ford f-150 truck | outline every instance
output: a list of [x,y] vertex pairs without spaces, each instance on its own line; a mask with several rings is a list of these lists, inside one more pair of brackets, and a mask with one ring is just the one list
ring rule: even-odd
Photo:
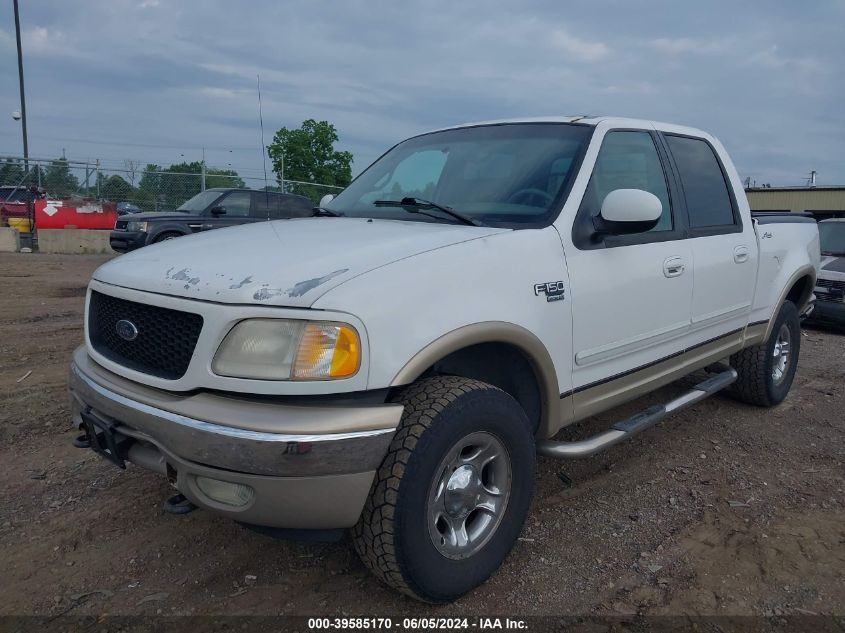
[[[121,467],[129,462],[168,477],[178,491],[170,510],[196,506],[252,526],[329,534],[349,528],[361,559],[381,580],[419,600],[449,602],[482,582],[496,570],[516,541],[528,513],[535,482],[535,454],[560,458],[587,457],[724,388],[752,405],[773,406],[785,399],[795,375],[800,345],[799,316],[812,297],[820,258],[818,229],[811,218],[781,214],[752,216],[736,170],[720,142],[705,132],[686,127],[620,118],[564,117],[465,125],[419,135],[394,146],[311,217],[215,231],[145,248],[99,267],[88,286],[84,345],[75,352],[69,372],[74,421],[82,430],[76,445],[92,448]],[[702,374],[695,387],[582,441],[555,440],[562,429],[695,372]]]

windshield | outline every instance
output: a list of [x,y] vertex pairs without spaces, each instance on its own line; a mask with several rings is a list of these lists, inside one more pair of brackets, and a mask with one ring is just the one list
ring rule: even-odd
[[175,210],[193,214],[198,214],[207,208],[212,203],[224,193],[220,191],[212,191],[208,190],[200,193],[194,196],[181,205]]
[[818,226],[819,228],[821,251],[824,254],[841,256],[845,256],[845,222],[821,222]]
[[560,207],[562,194],[591,132],[588,126],[565,124],[534,123],[478,126],[425,134],[400,143],[375,162],[329,204],[327,208],[347,216],[381,218],[433,222],[455,222],[456,218],[440,213],[413,213],[401,205],[384,204],[391,201],[401,202],[403,198],[415,198],[444,206],[484,224],[529,228],[546,225]]

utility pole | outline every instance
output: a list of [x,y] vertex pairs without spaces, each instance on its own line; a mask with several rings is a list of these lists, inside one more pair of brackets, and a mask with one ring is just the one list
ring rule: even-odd
[[23,142],[23,150],[25,171],[28,173],[28,150],[27,129],[26,106],[25,101],[24,78],[22,54],[19,11],[18,0],[13,0],[17,48],[17,54],[19,78],[19,84],[21,108],[21,115]]
[[203,146],[202,151],[202,160],[201,167],[202,165],[201,174],[201,191],[205,192],[206,188],[206,166],[205,153],[205,149]]

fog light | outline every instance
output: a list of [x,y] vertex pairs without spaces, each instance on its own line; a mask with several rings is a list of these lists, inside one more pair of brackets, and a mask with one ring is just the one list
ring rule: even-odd
[[200,476],[196,476],[196,483],[201,492],[211,499],[220,503],[231,506],[238,507],[246,506],[254,499],[254,490],[249,486]]

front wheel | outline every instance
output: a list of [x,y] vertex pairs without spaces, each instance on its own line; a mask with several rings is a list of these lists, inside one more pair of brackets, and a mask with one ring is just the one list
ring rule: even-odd
[[737,371],[738,377],[730,392],[739,399],[750,404],[767,407],[777,405],[785,399],[791,387],[797,367],[800,349],[801,336],[798,310],[792,302],[786,300],[777,315],[769,339],[758,345],[744,349],[731,356],[730,363]]
[[452,601],[482,583],[498,568],[516,541],[528,512],[533,493],[535,473],[535,448],[530,422],[520,405],[509,395],[495,387],[476,380],[445,376],[425,379],[408,387],[399,399],[406,406],[398,431],[378,472],[360,520],[353,531],[354,545],[363,562],[373,573],[389,585],[417,599],[434,603]]

